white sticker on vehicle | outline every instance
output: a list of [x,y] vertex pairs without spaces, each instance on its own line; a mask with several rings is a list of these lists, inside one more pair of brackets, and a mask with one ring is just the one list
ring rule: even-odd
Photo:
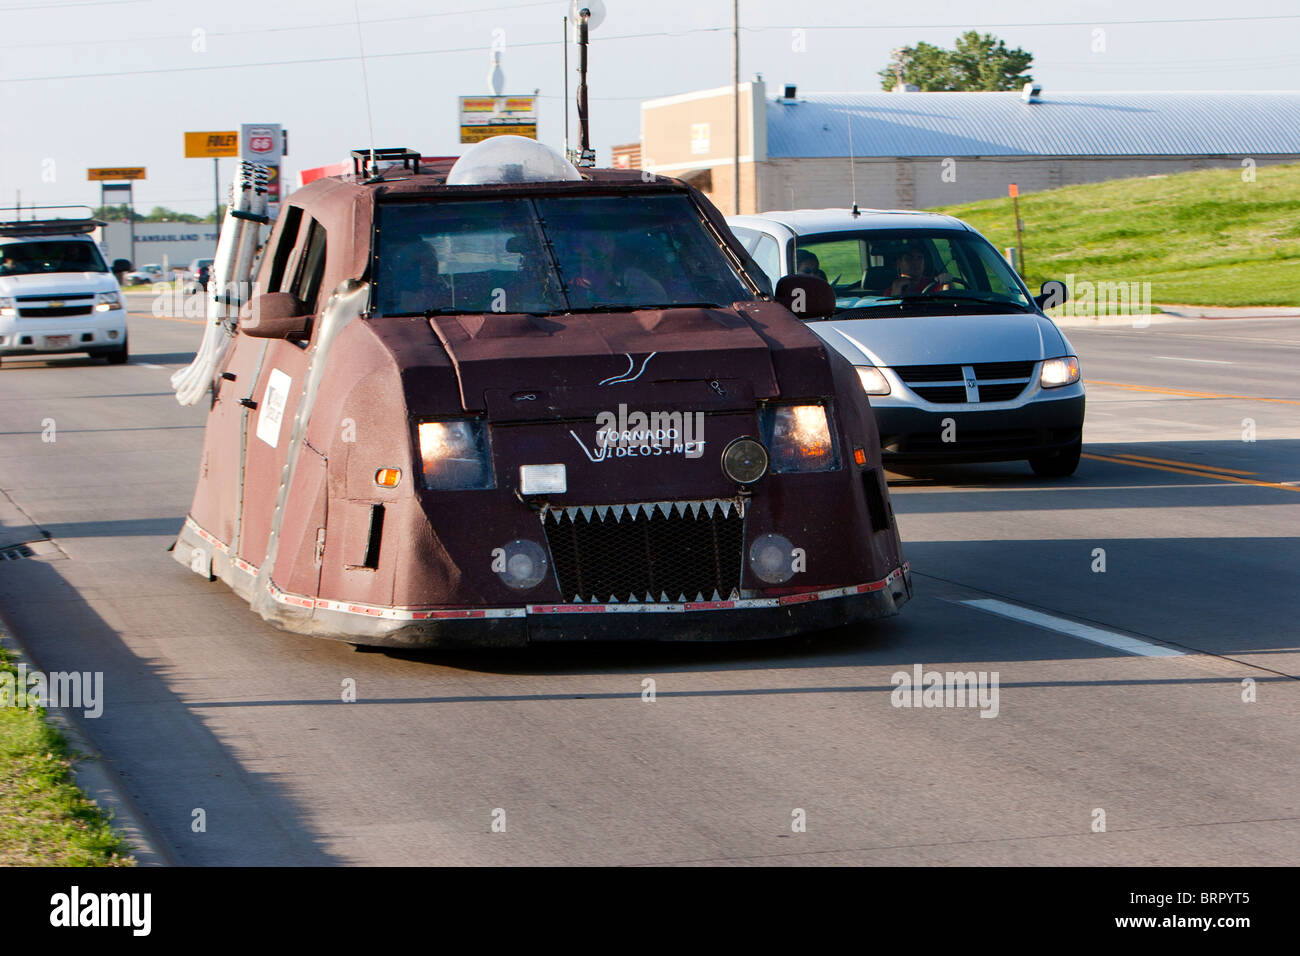
[[290,376],[278,369],[273,369],[270,374],[266,390],[260,408],[256,434],[258,438],[272,447],[276,447],[292,381]]

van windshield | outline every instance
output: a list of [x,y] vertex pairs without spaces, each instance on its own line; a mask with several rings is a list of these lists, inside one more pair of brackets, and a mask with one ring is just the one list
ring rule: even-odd
[[962,230],[872,230],[800,236],[795,247],[795,271],[827,278],[835,291],[839,316],[847,311],[862,315],[931,314],[934,310],[1001,311],[1031,311],[1033,306],[1005,259],[982,237]]
[[374,269],[374,307],[379,314],[446,313],[520,313],[543,314],[699,305],[724,306],[755,298],[701,221],[697,210],[686,195],[660,195],[458,200],[429,203],[392,203],[381,206]]
[[107,272],[108,270],[98,249],[93,242],[82,240],[44,240],[40,241],[12,242],[0,244],[0,275],[18,275],[44,273],[92,272]]

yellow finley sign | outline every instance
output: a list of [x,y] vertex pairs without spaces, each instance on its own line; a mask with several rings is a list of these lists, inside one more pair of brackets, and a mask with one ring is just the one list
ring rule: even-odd
[[113,168],[88,168],[88,181],[108,181],[141,180],[146,178],[146,167],[115,167]]
[[461,126],[461,134],[460,143],[476,143],[489,138],[502,135],[513,135],[533,139],[537,139],[537,129],[536,124],[501,124]]
[[185,158],[230,157],[239,156],[238,131],[200,131],[184,133]]

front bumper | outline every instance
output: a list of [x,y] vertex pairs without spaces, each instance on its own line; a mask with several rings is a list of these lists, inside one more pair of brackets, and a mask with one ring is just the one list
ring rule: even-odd
[[56,318],[29,318],[19,315],[0,319],[0,357],[9,356],[91,352],[96,354],[118,350],[127,342],[127,314],[125,308],[100,313]]
[[621,641],[690,642],[772,639],[810,633],[894,615],[911,596],[910,568],[904,563],[878,581],[784,596],[717,601],[651,604],[529,604],[512,607],[453,608],[445,607],[405,608],[368,605],[288,593],[271,582],[258,583],[257,568],[231,555],[222,543],[188,518],[172,550],[174,559],[208,579],[220,578],[252,603],[264,618],[281,629],[365,645],[399,648],[506,647],[539,642]]
[[1086,400],[1081,387],[1070,387],[1071,394],[1061,398],[1035,400],[1015,408],[977,411],[928,409],[904,405],[873,405],[882,445],[882,458],[885,463],[980,462],[1021,460],[1070,447],[1081,439]]

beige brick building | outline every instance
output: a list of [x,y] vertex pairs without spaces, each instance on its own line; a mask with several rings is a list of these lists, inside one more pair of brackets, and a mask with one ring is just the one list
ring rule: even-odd
[[[1028,98],[1019,93],[819,93],[769,98],[761,78],[740,85],[740,213],[799,208],[847,207],[854,199],[864,208],[924,208],[1006,195],[1012,182],[1024,193],[1073,184],[1215,167],[1248,168],[1271,163],[1300,161],[1300,92],[1105,92],[1044,94]],[[734,213],[734,106],[731,86],[647,101],[641,111],[641,162],[644,169],[685,179],[703,190],[724,213]]]

